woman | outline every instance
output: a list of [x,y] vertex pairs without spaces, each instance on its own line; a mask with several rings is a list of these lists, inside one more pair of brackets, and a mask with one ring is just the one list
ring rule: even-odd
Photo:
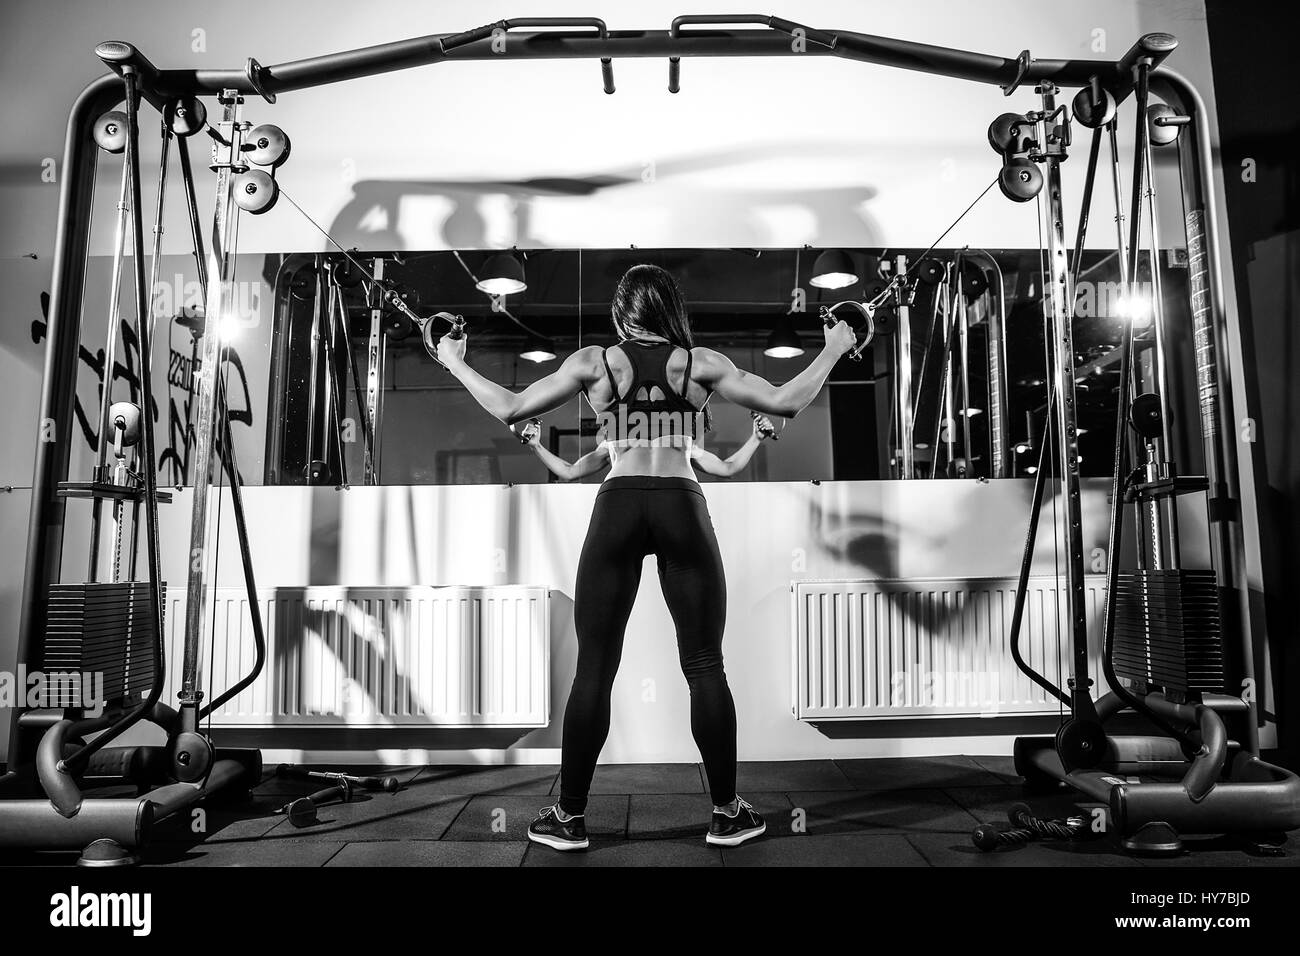
[[[531,420],[521,428],[513,429],[524,444],[530,447],[550,472],[563,481],[575,481],[596,473],[609,465],[612,457],[610,441],[606,439],[601,441],[596,449],[573,462],[568,462],[540,444],[540,420]],[[736,452],[724,459],[694,443],[690,452],[692,467],[715,477],[730,478],[744,469],[761,443],[768,438],[775,438],[776,430],[771,421],[765,416],[754,413],[751,435]]]
[[438,342],[438,358],[490,414],[510,426],[550,411],[582,393],[602,420],[613,468],[599,490],[579,562],[574,600],[578,658],[563,725],[560,798],[529,826],[529,839],[564,851],[588,847],[584,815],[592,775],[609,730],[611,692],[645,555],[656,554],[662,590],[676,628],[680,662],[690,689],[692,731],[706,770],[713,808],[707,843],[732,847],[765,832],[761,816],[736,793],[736,718],[721,653],[727,590],[720,555],[704,497],[690,465],[693,442],[710,425],[706,405],[713,393],[760,414],[793,418],[817,397],[836,361],[856,343],[852,330],[842,321],[825,331],[825,347],[801,373],[779,387],[737,367],[723,353],[695,345],[684,299],[672,275],[659,267],[638,264],[620,280],[611,307],[619,344],[608,349],[590,345],[568,356],[559,369],[516,394],[473,371],[464,360],[466,339],[445,337]]

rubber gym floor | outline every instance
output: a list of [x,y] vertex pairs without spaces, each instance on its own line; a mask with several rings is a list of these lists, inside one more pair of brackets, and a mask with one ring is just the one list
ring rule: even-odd
[[[1252,857],[1226,839],[1187,840],[1188,851],[1172,860],[1131,857],[1106,836],[1080,843],[1040,842],[984,853],[972,846],[969,833],[979,822],[1005,822],[1008,808],[1023,800],[1041,817],[1065,816],[1095,807],[1068,792],[1025,798],[1008,757],[955,757],[741,763],[737,788],[768,820],[767,835],[735,849],[712,848],[704,842],[710,806],[701,766],[694,764],[601,765],[596,772],[587,814],[591,845],[589,851],[562,853],[527,842],[526,828],[538,809],[551,803],[559,788],[557,766],[325,768],[363,774],[392,774],[403,784],[397,793],[362,794],[353,803],[321,807],[318,824],[301,830],[273,811],[320,786],[268,774],[243,806],[207,808],[205,835],[190,832],[190,818],[161,823],[141,862],[147,866],[742,866],[1234,866],[1267,867],[1300,865],[1294,838],[1281,858]],[[6,864],[72,865],[77,854],[26,853],[0,855]]]

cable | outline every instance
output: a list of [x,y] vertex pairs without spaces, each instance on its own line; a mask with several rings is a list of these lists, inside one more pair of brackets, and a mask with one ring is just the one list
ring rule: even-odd
[[[910,273],[914,273],[921,264],[930,259],[930,255],[937,246],[965,217],[978,203],[998,182],[1000,177],[995,177],[952,223],[942,232],[910,267]],[[876,308],[898,287],[903,277],[901,273],[896,273],[890,281],[869,303]]]

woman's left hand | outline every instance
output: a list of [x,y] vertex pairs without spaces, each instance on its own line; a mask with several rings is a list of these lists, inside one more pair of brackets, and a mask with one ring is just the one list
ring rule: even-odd
[[754,416],[753,423],[753,434],[760,442],[766,439],[775,437],[776,431],[775,427],[771,420],[765,415],[758,414]]
[[467,344],[467,336],[462,334],[459,338],[452,338],[450,333],[438,339],[437,357],[443,364],[450,368],[463,363]]

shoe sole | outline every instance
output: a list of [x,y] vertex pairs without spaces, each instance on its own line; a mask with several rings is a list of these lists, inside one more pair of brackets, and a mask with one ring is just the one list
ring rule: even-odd
[[528,835],[529,840],[552,848],[558,851],[567,851],[587,849],[589,845],[588,839],[584,839],[579,842],[563,840],[543,835],[536,834],[529,830]]
[[737,846],[748,840],[764,834],[767,828],[765,823],[758,827],[725,837],[716,836],[710,833],[706,835],[706,842],[711,845],[728,846]]

